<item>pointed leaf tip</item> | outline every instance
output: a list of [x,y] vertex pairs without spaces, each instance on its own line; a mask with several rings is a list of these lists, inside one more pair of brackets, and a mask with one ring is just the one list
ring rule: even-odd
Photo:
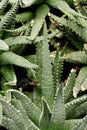
[[9,49],[8,45],[2,40],[0,38],[0,50],[8,51]]

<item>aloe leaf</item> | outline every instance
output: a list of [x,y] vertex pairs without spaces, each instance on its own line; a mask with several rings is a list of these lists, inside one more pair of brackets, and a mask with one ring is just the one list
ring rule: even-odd
[[69,75],[65,86],[63,90],[64,94],[64,99],[65,103],[69,102],[71,99],[72,97],[73,99],[73,88],[75,84],[75,82],[76,70],[72,69]]
[[40,124],[40,126],[41,130],[45,130],[48,129],[49,122],[51,117],[51,111],[47,102],[44,98],[43,96],[42,101],[42,110],[40,118],[40,122],[39,120]]
[[4,65],[8,64],[12,64],[23,67],[33,69],[31,68],[35,68],[38,66],[30,62],[21,56],[18,55],[14,53],[9,51],[10,52],[4,52],[4,53],[0,55],[0,64],[3,65],[4,63]]
[[87,128],[87,114],[83,119],[83,120],[78,130],[86,130]]
[[57,90],[56,96],[54,102],[54,106],[53,107],[51,119],[50,123],[49,128],[52,128],[54,130],[63,130],[64,129],[65,117],[65,107],[64,100],[62,92],[62,86],[60,86]]
[[69,118],[67,119],[71,118],[74,110],[83,103],[87,101],[87,95],[83,95],[85,96],[82,96],[69,102],[65,104],[66,116],[66,118]]
[[[62,26],[66,26],[64,27],[67,28],[71,31],[73,32],[80,37],[86,42],[87,40],[87,36],[86,38],[87,31],[84,27],[80,26],[75,22],[69,19],[64,18],[62,17],[60,18],[54,15],[50,14],[49,16],[53,19],[59,24]],[[83,34],[82,32],[83,30]]]
[[12,86],[5,84],[7,82],[5,78],[3,77],[1,77],[1,87],[3,92],[4,90],[4,92],[10,88]]
[[3,112],[2,108],[2,104],[0,102],[0,125],[2,121],[2,110]]
[[0,1],[0,14],[2,14],[8,3],[8,0],[4,0]]
[[87,114],[82,120],[82,121],[77,123],[77,125],[73,128],[70,130],[86,130],[87,128]]
[[80,90],[85,90],[87,78],[87,67],[82,67],[80,70],[80,71],[76,79],[75,86],[73,89],[73,96],[76,98]]
[[33,103],[27,96],[20,92],[16,90],[12,90],[8,90],[8,93],[10,91],[12,94],[13,95],[22,102],[22,104],[27,113],[28,116],[31,120],[33,122],[37,125],[38,125],[39,119],[41,112],[39,108],[34,104]]
[[2,104],[3,112],[7,117],[13,119],[11,120],[15,120],[14,121],[17,126],[19,130],[25,130],[24,119],[21,113],[9,103],[4,100],[5,99],[0,99],[0,103]]
[[8,129],[9,130],[19,130],[18,126],[16,125],[14,120],[10,118],[4,116],[3,115],[2,120],[1,126],[2,126]]
[[32,43],[28,40],[28,36],[18,36],[16,37],[10,37],[4,40],[9,47],[15,45],[21,45],[24,44],[22,45],[30,44]]
[[34,4],[42,3],[44,0],[30,0],[32,1],[26,0],[21,0],[19,1],[22,8],[25,8],[30,6]]
[[9,0],[10,5],[11,4],[15,4],[18,3],[18,0],[13,1],[15,0]]
[[33,13],[29,11],[27,11],[22,13],[16,14],[16,22],[23,22],[28,21],[29,22],[33,15]]
[[0,71],[3,77],[5,78],[6,82],[5,81],[4,85],[8,85],[15,86],[17,82],[16,74],[15,73],[12,66],[10,65],[6,65],[8,66],[5,65],[3,66],[1,66]]
[[87,64],[87,53],[86,55],[85,51],[75,51],[64,55],[63,59],[64,57],[64,61],[65,60],[69,62],[76,63]]
[[[74,20],[78,23],[78,18],[80,18],[80,17],[83,18],[87,19],[87,17],[84,16],[79,13],[78,13],[73,9],[69,7],[71,6],[68,5],[66,1],[60,0],[56,0],[54,3],[54,0],[47,0],[46,2],[53,7],[60,10],[70,18]],[[83,26],[82,23],[81,25]],[[77,17],[76,18],[76,16],[77,16]],[[79,19],[79,20],[80,20],[81,19]],[[84,21],[84,20],[83,19],[83,21]],[[86,23],[87,25],[87,22]]]
[[65,130],[70,130],[76,126],[76,125],[82,121],[82,119],[71,119],[69,120],[65,120],[64,129]]
[[8,45],[2,40],[0,38],[0,50],[8,51],[9,49]]
[[44,96],[48,103],[50,107],[51,110],[53,106],[54,94],[53,79],[52,72],[52,68],[49,55],[50,55],[48,43],[47,35],[47,31],[46,22],[44,25],[43,33],[44,39],[42,43],[42,69],[41,84],[42,92],[42,96]]
[[12,103],[22,114],[24,119],[25,127],[26,125],[26,130],[38,130],[40,129],[36,126],[35,125],[32,121],[28,118],[27,113],[22,104],[20,100],[14,99],[13,98]]
[[53,64],[53,69],[52,67],[53,71],[53,75],[54,85],[55,92],[56,91],[56,87],[57,89],[59,82],[60,84],[62,74],[63,66],[63,60],[61,56],[60,57],[60,53],[57,49],[55,56],[55,58]]
[[46,5],[44,4],[40,6],[36,11],[36,16],[34,20],[34,22],[31,33],[29,39],[34,40],[38,34],[40,30],[41,29],[45,18],[49,11],[49,7]]
[[87,102],[85,102],[75,108],[73,111],[73,113],[71,117],[72,118],[77,118],[82,117],[86,115],[87,115]]
[[[18,8],[18,3],[17,3],[12,7],[13,8],[9,10],[5,15],[0,22],[0,32],[4,31],[2,30],[5,29],[6,29],[10,23],[11,23],[14,18]],[[2,33],[1,32],[0,37],[2,37]]]

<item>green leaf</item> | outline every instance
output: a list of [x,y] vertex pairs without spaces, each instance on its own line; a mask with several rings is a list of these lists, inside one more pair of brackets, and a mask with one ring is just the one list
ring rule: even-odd
[[52,68],[49,55],[50,55],[48,43],[47,35],[47,31],[46,22],[44,25],[43,33],[44,39],[42,43],[42,69],[41,84],[42,92],[42,96],[45,97],[45,98],[47,101],[51,109],[52,109],[53,106],[54,94],[53,80],[52,73]]
[[0,102],[0,125],[2,122],[2,104]]
[[14,120],[10,118],[6,117],[3,115],[1,126],[2,126],[8,129],[9,130],[19,130],[18,126],[16,125]]
[[8,3],[8,0],[4,0],[0,1],[0,16],[2,14]]
[[83,90],[83,92],[86,88],[85,89],[86,85],[87,81],[86,83],[87,79],[87,67],[82,67],[80,70],[80,71],[76,79],[74,88],[73,89],[73,96],[76,98],[80,90]]
[[87,128],[87,114],[82,120],[82,121],[77,123],[77,125],[73,128],[70,130],[86,130]]
[[18,8],[18,3],[14,4],[14,5],[5,15],[1,20],[0,23],[0,33],[1,31],[0,37],[2,37],[2,33],[4,29],[6,29],[9,25],[10,24],[11,24],[14,18]]
[[77,118],[82,117],[86,115],[87,115],[87,102],[85,102],[75,108],[73,111],[73,116],[72,114],[71,118]]
[[41,3],[45,0],[29,0],[31,1],[27,0],[21,0],[19,1],[22,8],[25,8],[30,6],[34,4]]
[[64,100],[62,92],[62,86],[60,86],[57,90],[56,99],[54,101],[54,106],[53,107],[51,119],[50,123],[49,128],[52,128],[52,130],[63,130],[64,129],[65,117],[65,107]]
[[14,99],[13,98],[12,103],[22,114],[24,119],[24,123],[26,128],[26,130],[38,130],[40,129],[36,126],[35,125],[32,121],[28,118],[27,113],[23,106],[23,105],[20,100],[16,99]]
[[29,11],[25,11],[27,12],[24,12],[16,14],[16,22],[29,22],[31,19],[33,15],[33,13]]
[[51,115],[51,111],[47,102],[44,98],[43,96],[42,101],[42,110],[40,118],[40,126],[41,130],[47,130],[48,128],[49,123],[50,121]]
[[55,56],[55,58],[53,64],[53,69],[52,67],[53,71],[53,75],[54,85],[55,92],[56,91],[56,87],[57,89],[59,82],[60,84],[62,74],[63,66],[63,60],[61,56],[59,51],[57,49]]
[[[80,17],[83,18],[87,19],[87,17],[84,16],[79,13],[77,13],[74,9],[70,8],[70,7],[67,3],[66,1],[62,0],[56,0],[54,3],[54,0],[47,0],[46,2],[53,7],[59,10],[60,10],[71,19],[77,22],[78,24],[78,18],[80,18]],[[80,20],[81,19],[79,19],[79,20]],[[84,21],[84,20],[83,19],[83,21]],[[87,25],[87,22],[86,23]],[[81,25],[82,25],[82,24],[81,23]]]
[[19,1],[17,0],[13,1],[15,0],[9,0],[9,3],[11,4],[15,4]]
[[33,122],[37,125],[38,125],[39,119],[41,112],[39,108],[25,95],[22,93],[16,90],[12,90],[8,90],[8,93],[10,91],[12,94],[14,96],[21,101],[22,104],[27,113],[28,116],[31,120]]
[[73,99],[73,88],[75,84],[75,82],[76,70],[72,69],[69,75],[65,86],[63,90],[64,92],[64,99],[65,103],[69,102],[71,99],[72,97]]
[[82,121],[82,119],[71,119],[69,120],[65,120],[64,129],[65,130],[70,130],[76,126],[76,125]]
[[0,50],[8,51],[9,49],[8,45],[2,40],[0,38]]
[[[75,22],[73,20],[67,19],[62,17],[60,18],[57,16],[50,14],[49,16],[53,19],[59,24],[62,26],[63,26],[67,29],[68,27],[68,31],[69,29],[72,33],[73,32],[80,37],[86,42],[87,40],[87,36],[86,38],[87,33],[87,29],[79,25]],[[83,32],[83,33],[82,34],[82,32]]]
[[32,29],[29,39],[34,40],[38,34],[40,30],[41,29],[45,18],[49,11],[49,7],[46,5],[44,4],[40,6],[36,11],[36,16],[34,20],[34,24],[32,28]]
[[8,85],[15,86],[17,82],[16,74],[15,73],[12,66],[10,65],[3,65],[5,66],[1,66],[0,71],[0,72],[5,79],[7,81],[3,84],[5,85]]
[[75,51],[64,55],[63,59],[64,57],[64,61],[65,60],[69,62],[76,63],[87,64],[87,53],[86,55],[85,51]]
[[28,40],[28,36],[18,36],[16,37],[10,37],[4,40],[9,47],[15,45],[21,45],[24,44],[22,45],[30,44],[32,43]]
[[83,119],[83,120],[78,130],[86,130],[87,128],[87,114]]
[[4,100],[5,99],[0,99],[0,104],[1,102],[3,110],[3,114],[4,114],[9,118],[10,118],[14,121],[18,128],[18,130],[25,130],[24,122],[24,118],[23,118],[21,113],[9,103]]
[[4,53],[0,55],[0,63],[1,65],[12,64],[23,67],[27,68],[31,68],[30,69],[32,68],[36,68],[38,66],[30,62],[21,56],[18,55],[14,53],[9,51],[10,52],[4,52]]
[[87,102],[87,95],[83,95],[85,96],[82,96],[69,102],[65,105],[66,114],[66,118],[68,118],[68,119],[72,117],[74,110],[80,105],[85,102]]

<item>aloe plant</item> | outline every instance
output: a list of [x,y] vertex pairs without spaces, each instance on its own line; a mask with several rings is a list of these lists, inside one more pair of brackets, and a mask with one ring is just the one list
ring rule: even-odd
[[[84,0],[70,0],[45,0],[33,0],[29,1],[19,0],[2,0],[0,3],[0,39],[0,72],[1,88],[5,92],[1,91],[0,100],[0,125],[5,127],[9,130],[21,130],[19,129],[28,130],[47,130],[83,130],[87,129],[87,124],[86,126],[87,118],[87,100],[86,89],[87,91],[86,83],[87,75],[86,73],[87,69],[86,64],[87,58],[87,48],[86,44],[87,40],[87,10],[86,12],[87,2]],[[34,88],[33,97],[32,102],[31,99],[22,93],[16,90],[7,90],[17,84],[17,75],[15,71],[14,66],[18,66],[24,68],[27,72],[27,77],[32,77],[38,80],[38,86]],[[74,63],[74,69],[72,66],[68,73],[70,76],[63,77],[65,67],[64,64],[66,61],[69,67],[69,62]],[[31,56],[27,49],[33,44],[35,51]],[[79,64],[82,65],[78,68]],[[22,10],[20,14],[20,9]],[[61,79],[64,78],[64,80]]]
[[[76,103],[78,107],[78,103],[84,102],[87,101],[87,97],[85,97],[82,99],[74,99],[78,101],[71,101],[67,104],[64,104],[64,100],[63,95],[62,86],[60,86],[57,91],[56,96],[54,100],[53,107],[52,111],[44,97],[43,99],[42,97],[42,110],[41,110],[26,96],[22,93],[16,90],[8,90],[6,93],[6,95],[12,95],[12,96],[9,101],[7,97],[7,96],[2,97],[0,98],[0,102],[2,107],[3,113],[2,111],[2,115],[0,118],[1,122],[1,126],[3,126],[10,130],[11,128],[12,130],[19,129],[17,130],[21,129],[28,130],[28,129],[37,130],[42,130],[46,129],[51,130],[55,129],[55,130],[59,129],[68,130],[80,129],[80,127],[83,129],[87,127],[86,122],[87,118],[85,117],[81,119],[70,119],[66,120],[66,113],[70,111],[74,108],[76,109]],[[4,122],[5,120],[5,124]]]
[[[52,82],[53,82],[52,77],[52,69],[49,56],[47,57],[48,53],[49,53],[49,49],[47,45],[47,32],[46,23],[44,23],[43,30],[43,36],[44,38],[42,42],[42,60],[41,59],[42,66],[40,76],[41,74],[41,86],[42,94],[40,98],[42,98],[42,109],[41,109],[34,104],[27,96],[17,90],[7,90],[4,94],[4,96],[1,96],[0,100],[1,106],[1,116],[2,114],[0,121],[1,119],[1,126],[3,126],[10,130],[11,129],[15,130],[16,129],[20,130],[21,129],[26,130],[30,129],[34,130],[46,130],[44,129],[50,130],[54,130],[52,129],[58,130],[56,129],[63,130],[71,130],[84,129],[87,127],[86,123],[87,117],[85,114],[84,118],[78,118],[73,119],[73,112],[78,110],[78,105],[79,107],[80,112],[83,107],[82,108],[82,104],[87,102],[87,95],[84,95],[75,99],[74,100],[73,93],[73,89],[75,85],[75,82],[73,82],[75,79],[75,71],[71,71],[71,74],[70,74],[66,85],[64,89],[64,85],[60,83],[60,86],[58,83],[56,87],[57,87],[56,92],[53,91],[54,89]],[[46,65],[47,64],[47,68],[45,72],[44,70],[44,69]],[[74,118],[75,116],[77,117],[76,113],[74,113]],[[60,71],[56,71],[60,74],[61,75]],[[50,74],[48,78],[48,76],[49,72]],[[63,52],[59,53],[62,54],[63,54]],[[48,63],[45,62],[47,62],[47,58],[48,60]],[[70,94],[72,94],[71,98],[70,95]],[[62,55],[60,55],[61,57],[62,59]],[[46,77],[45,79],[45,75],[47,75]],[[59,69],[61,68],[56,68]],[[86,103],[85,106],[86,108]],[[68,92],[68,96],[67,94]],[[68,97],[69,95],[69,99]],[[5,120],[5,124],[4,122]]]

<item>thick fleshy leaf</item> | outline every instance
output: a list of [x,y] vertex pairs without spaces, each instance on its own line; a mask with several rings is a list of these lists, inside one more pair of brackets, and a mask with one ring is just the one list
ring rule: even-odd
[[34,4],[35,3],[40,3],[44,1],[42,0],[21,0],[19,1],[22,8],[25,8],[30,6]]
[[66,104],[65,105],[66,114],[66,118],[70,119],[72,116],[73,115],[73,111],[79,106],[85,102],[87,102],[87,95],[83,95],[85,96],[82,96],[69,102]]
[[47,31],[46,22],[44,25],[43,33],[44,39],[42,45],[42,68],[41,81],[42,95],[47,101],[49,105],[51,110],[52,110],[54,98],[54,94],[53,79],[52,72],[52,68],[49,55],[50,55],[48,42],[47,35]]
[[64,129],[65,130],[70,130],[76,126],[76,125],[82,121],[82,119],[71,119],[69,120],[65,120]]
[[37,126],[39,122],[39,119],[41,112],[39,108],[30,100],[31,99],[27,97],[27,96],[20,92],[16,90],[8,90],[8,93],[10,91],[13,96],[21,101],[22,104],[27,113],[28,117],[32,120],[30,121],[34,122]]
[[23,105],[20,100],[16,99],[13,99],[12,102],[17,109],[22,113],[24,119],[25,127],[26,125],[26,130],[39,130],[39,128],[28,118],[27,113],[23,106]]
[[64,129],[65,117],[65,108],[64,99],[62,91],[62,86],[60,86],[57,90],[56,97],[55,98],[57,99],[55,99],[53,108],[52,113],[51,119],[49,127],[49,130],[50,130],[51,127],[52,129],[53,130],[63,130]]
[[72,69],[69,75],[65,86],[63,90],[64,90],[64,102],[66,103],[70,101],[71,99],[72,97],[73,99],[73,88],[75,84],[75,82],[76,70]]
[[87,130],[87,114],[82,120],[82,121],[77,123],[77,125],[73,128],[70,130]]
[[42,112],[40,118],[40,126],[41,130],[47,130],[48,128],[49,123],[51,118],[51,111],[47,102],[43,97],[42,99]]
[[0,50],[8,51],[9,49],[8,45],[2,40],[0,38]]
[[47,15],[49,11],[49,7],[46,5],[44,4],[40,6],[36,11],[36,16],[34,20],[34,24],[33,24],[31,33],[29,38],[30,40],[34,40],[38,34],[40,30],[41,29],[46,16],[47,16]]
[[0,102],[0,125],[2,121],[2,106]]
[[13,119],[15,123],[19,129],[20,130],[25,130],[24,118],[23,117],[21,113],[19,112],[21,111],[19,111],[15,108],[9,103],[3,99],[0,99],[0,103],[2,104],[3,111],[3,115],[4,113],[7,117],[12,119],[12,121]]
[[17,82],[16,74],[15,73],[12,66],[10,65],[3,65],[5,66],[1,66],[0,71],[2,75],[6,81],[4,84],[4,85],[8,84],[7,85],[15,86]]
[[82,67],[84,68],[81,68],[79,73],[76,79],[75,86],[73,89],[73,96],[76,97],[77,97],[77,95],[81,89],[82,90],[84,91],[86,89],[87,85],[86,86],[87,81],[86,83],[87,79],[87,67]]
[[9,51],[10,52],[5,52],[0,55],[0,64],[4,65],[2,64],[6,65],[7,64],[12,64],[23,67],[28,68],[35,68],[38,66],[30,62],[21,56],[18,55],[14,53]]
[[2,126],[9,130],[18,130],[19,129],[17,125],[16,125],[14,120],[10,118],[6,117],[5,116],[4,114],[3,116],[1,126]]

